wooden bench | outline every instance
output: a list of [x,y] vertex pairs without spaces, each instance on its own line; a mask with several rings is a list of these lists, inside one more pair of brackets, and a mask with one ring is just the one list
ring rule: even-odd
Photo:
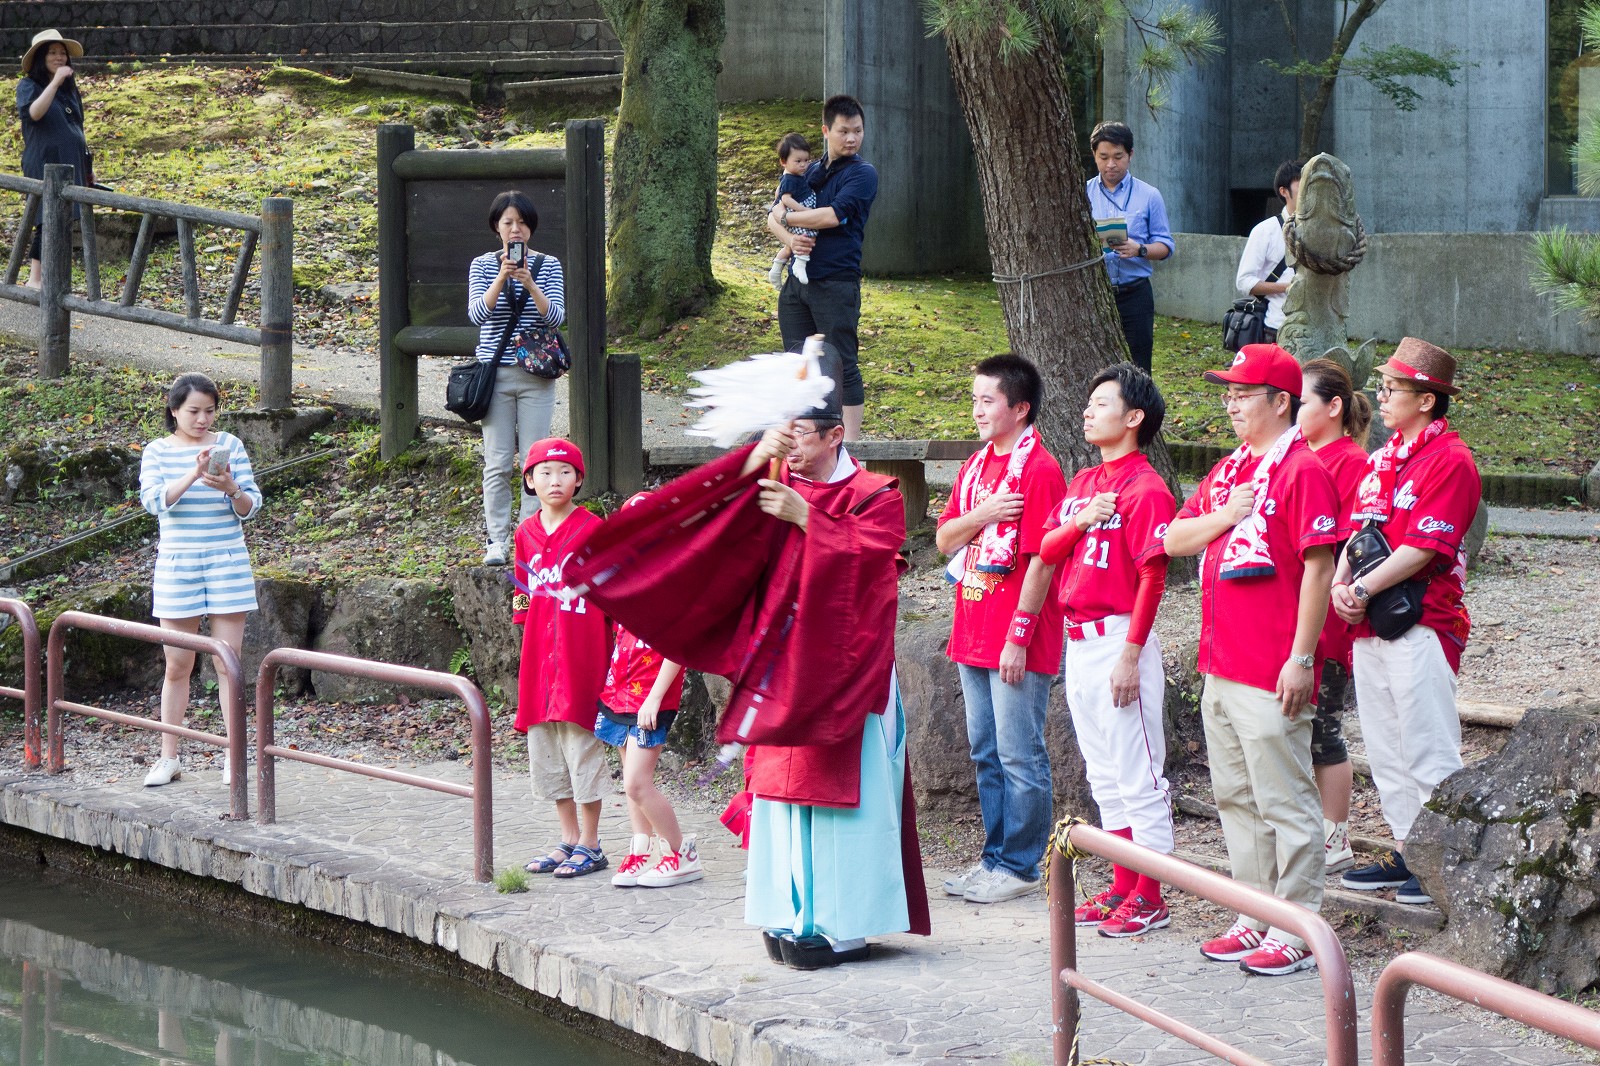
[[[982,447],[979,441],[921,440],[863,440],[847,444],[848,452],[870,471],[897,478],[904,499],[907,528],[912,530],[923,521],[927,513],[929,498],[925,464],[929,462],[964,461]],[[656,445],[646,451],[646,466],[667,469],[689,469],[706,463],[725,453],[711,444]]]

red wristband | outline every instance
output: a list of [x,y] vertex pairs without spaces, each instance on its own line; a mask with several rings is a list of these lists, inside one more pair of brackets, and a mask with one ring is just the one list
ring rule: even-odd
[[1019,610],[1013,615],[1008,633],[1007,642],[1026,649],[1030,644],[1039,619],[1038,613],[1023,612]]

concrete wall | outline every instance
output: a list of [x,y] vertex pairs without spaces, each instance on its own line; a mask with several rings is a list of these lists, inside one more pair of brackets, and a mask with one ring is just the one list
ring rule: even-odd
[[[1520,233],[1397,233],[1372,235],[1367,259],[1352,273],[1349,332],[1354,341],[1374,336],[1389,342],[1410,334],[1450,348],[1490,348],[1600,354],[1600,330],[1573,312],[1557,312],[1551,299],[1535,295],[1528,282],[1526,265],[1535,235]],[[1157,264],[1154,286],[1158,313],[1217,323],[1236,296],[1232,284],[1245,239],[1231,236],[1179,233],[1182,256]]]
[[1365,24],[1355,43],[1378,49],[1397,43],[1433,52],[1457,48],[1464,65],[1454,89],[1432,82],[1417,84],[1425,100],[1415,112],[1400,112],[1362,80],[1341,79],[1336,95],[1331,150],[1353,168],[1368,230],[1394,232],[1494,232],[1528,230],[1537,224],[1544,191],[1545,70],[1546,4],[1530,2],[1509,4],[1502,0],[1411,0],[1385,6]]
[[987,270],[988,255],[971,140],[953,88],[942,38],[927,37],[919,0],[825,0],[824,95],[847,93],[861,100],[866,111],[866,135],[862,155],[878,169],[880,187],[869,220],[863,260],[864,271],[875,274],[925,273],[956,269]]
[[780,4],[767,0],[725,0],[727,34],[722,54],[724,66],[717,83],[718,99],[725,101],[788,99],[823,99],[823,57],[825,0],[786,0]]
[[[1153,116],[1146,105],[1143,79],[1132,66],[1141,44],[1136,30],[1129,24],[1121,34],[1109,35],[1104,44],[1104,119],[1125,121],[1134,132],[1135,147],[1132,174],[1160,189],[1174,230],[1206,232],[1225,228],[1229,198],[1230,62],[1222,56],[1195,67],[1181,69],[1168,84],[1166,107]],[[1226,27],[1229,0],[1185,0],[1190,7],[1211,12]],[[1180,244],[1178,256],[1185,254]]]

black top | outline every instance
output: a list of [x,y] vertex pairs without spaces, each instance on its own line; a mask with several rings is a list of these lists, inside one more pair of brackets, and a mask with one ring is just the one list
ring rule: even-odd
[[74,183],[82,185],[89,183],[89,162],[81,99],[76,92],[59,87],[43,119],[35,122],[29,114],[29,106],[44,90],[30,78],[24,76],[19,82],[17,90],[17,106],[21,122],[24,144],[22,163],[23,174],[29,178],[43,179],[45,165],[52,163],[72,164],[75,168]]

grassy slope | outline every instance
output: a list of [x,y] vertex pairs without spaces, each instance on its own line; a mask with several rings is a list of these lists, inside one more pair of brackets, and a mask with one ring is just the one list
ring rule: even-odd
[[[382,121],[413,121],[435,100],[387,89],[362,89],[296,70],[218,71],[153,67],[126,73],[97,75],[86,87],[89,127],[102,180],[122,191],[253,212],[266,195],[288,195],[297,201],[297,337],[306,344],[375,346],[375,303],[331,304],[315,294],[324,281],[375,281],[374,129]],[[679,388],[690,371],[777,347],[776,299],[764,276],[774,245],[760,221],[778,173],[773,143],[788,130],[815,133],[818,107],[811,102],[779,101],[744,105],[723,112],[721,126],[721,220],[713,267],[724,290],[707,313],[654,337],[621,339],[616,347],[641,352],[651,388]],[[974,361],[1008,346],[994,287],[982,276],[868,280],[863,291],[863,364],[870,384],[868,431],[882,437],[968,436],[965,380]],[[1453,418],[1488,468],[1585,472],[1600,454],[1600,373],[1590,358],[1523,352],[1462,351],[1462,380],[1466,393]],[[1226,362],[1213,324],[1160,319],[1156,339],[1156,373],[1169,398],[1169,434],[1182,439],[1226,441],[1228,432],[1213,389],[1198,383],[1202,370]],[[560,126],[507,134],[497,116],[447,104],[484,142],[506,147],[562,144]],[[220,299],[235,245],[227,237],[202,233],[197,241],[212,306]],[[169,294],[157,301],[178,306],[176,245],[161,247],[148,276]],[[18,127],[0,123],[0,160],[20,158]],[[0,234],[13,231],[21,200],[0,195]],[[459,139],[418,130],[419,147],[459,146]],[[541,114],[540,123],[557,124],[561,114]],[[120,264],[106,265],[109,284]],[[1062,402],[1079,402],[1069,387]]]

